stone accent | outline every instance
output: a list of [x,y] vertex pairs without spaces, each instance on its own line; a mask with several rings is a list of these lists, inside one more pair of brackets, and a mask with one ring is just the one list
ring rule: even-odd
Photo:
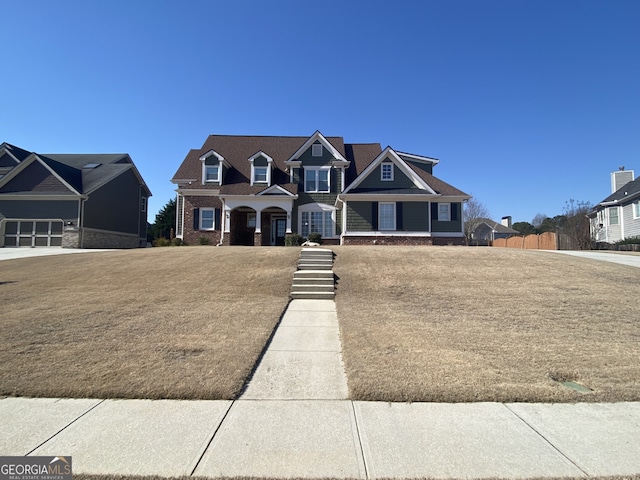
[[258,233],[254,232],[253,237],[254,235],[254,246],[262,246],[262,240],[263,236],[262,233]]
[[80,231],[78,227],[65,227],[63,231],[62,240],[62,248],[80,248]]

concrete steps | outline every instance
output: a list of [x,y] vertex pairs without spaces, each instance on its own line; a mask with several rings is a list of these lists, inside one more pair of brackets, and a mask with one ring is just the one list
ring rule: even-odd
[[298,270],[294,274],[291,297],[295,299],[333,299],[335,284],[334,277],[332,269],[333,265],[333,252],[330,250],[304,248],[301,252],[298,264]]

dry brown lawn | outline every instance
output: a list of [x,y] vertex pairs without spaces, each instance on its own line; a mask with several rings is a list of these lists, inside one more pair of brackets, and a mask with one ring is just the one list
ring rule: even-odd
[[68,397],[223,399],[233,399],[243,387],[288,302],[292,278],[299,252],[296,248],[174,247],[40,257],[0,262],[0,297],[2,301],[0,348],[0,395]]
[[[465,247],[386,247],[336,247],[335,273],[339,277],[336,298],[343,350],[351,398],[360,400],[457,402],[500,401],[570,402],[575,401],[640,401],[640,270],[632,267],[544,252]],[[562,385],[559,381],[575,381],[592,389],[592,393],[578,393]]]

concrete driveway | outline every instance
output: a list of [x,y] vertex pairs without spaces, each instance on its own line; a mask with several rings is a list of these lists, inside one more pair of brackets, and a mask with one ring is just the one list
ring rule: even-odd
[[0,249],[0,261],[5,260],[42,256],[57,255],[78,253],[111,251],[107,249],[79,249],[56,247],[45,247],[31,248],[25,247],[21,248],[17,247],[5,247]]
[[615,252],[587,251],[579,251],[557,250],[553,253],[557,253],[591,259],[616,263],[640,268],[640,255],[626,254]]

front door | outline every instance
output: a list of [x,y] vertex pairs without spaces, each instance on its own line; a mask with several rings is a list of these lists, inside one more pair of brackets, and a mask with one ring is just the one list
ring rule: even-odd
[[284,246],[285,244],[286,222],[286,218],[279,218],[275,217],[277,218],[272,218],[271,227],[271,245],[280,246]]

